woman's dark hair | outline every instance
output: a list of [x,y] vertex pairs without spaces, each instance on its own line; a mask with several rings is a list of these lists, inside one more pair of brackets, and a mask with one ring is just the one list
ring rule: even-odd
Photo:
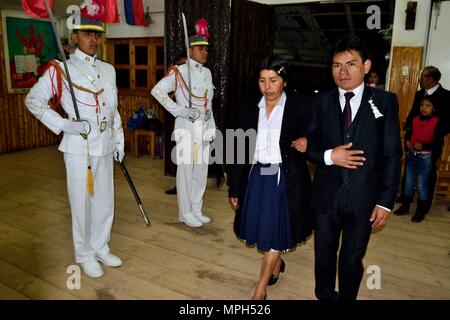
[[333,49],[332,54],[332,58],[337,54],[347,52],[352,50],[357,52],[360,54],[363,63],[370,58],[367,47],[363,39],[357,36],[353,35],[348,35],[338,40]]
[[275,54],[271,54],[264,59],[261,64],[259,71],[266,70],[271,70],[275,71],[286,83],[288,76],[288,71],[289,67],[288,64],[286,60],[280,56]]

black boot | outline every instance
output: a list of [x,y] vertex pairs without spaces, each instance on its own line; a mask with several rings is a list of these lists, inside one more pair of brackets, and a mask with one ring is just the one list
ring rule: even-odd
[[394,212],[395,215],[405,215],[409,214],[410,206],[410,205],[412,201],[412,197],[403,196],[403,201],[401,206],[396,210]]
[[418,223],[424,220],[425,216],[429,211],[431,207],[431,201],[427,200],[423,201],[419,199],[418,198],[417,209],[415,214],[411,219],[411,221],[414,222]]

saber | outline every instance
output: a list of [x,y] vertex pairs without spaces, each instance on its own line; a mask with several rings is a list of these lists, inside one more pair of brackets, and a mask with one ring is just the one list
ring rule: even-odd
[[150,222],[148,217],[143,208],[141,200],[133,183],[124,163],[122,161],[118,161],[118,162],[127,181],[133,193],[141,213],[147,226],[149,226]]
[[67,76],[67,81],[69,85],[69,88],[71,96],[76,117],[76,121],[83,121],[87,123],[89,128],[88,133],[84,134],[80,134],[85,140],[89,134],[91,130],[90,123],[86,120],[81,120],[74,91],[73,86],[70,75],[67,65],[65,54],[59,35],[56,28],[56,23],[51,9],[49,5],[48,0],[45,0],[45,4],[47,12],[49,16],[53,30],[56,40],[59,52],[61,56],[65,72]]
[[192,101],[191,82],[190,62],[190,58],[189,47],[190,49],[189,42],[189,38],[187,28],[186,18],[183,12],[182,15],[183,24],[185,39],[186,53],[188,64],[188,69],[187,67],[188,73],[188,82],[189,104],[189,108],[192,108]]
[[[189,105],[189,109],[192,109],[192,99],[191,82],[190,57],[189,48],[190,50],[189,41],[189,37],[187,27],[186,18],[183,12],[182,13],[182,19],[184,31],[187,61],[188,83],[188,87],[189,99],[188,103]],[[191,122],[193,123],[193,135],[194,139],[193,154],[193,163],[197,162],[198,153],[198,149],[197,144],[195,141],[196,135],[196,129],[195,120],[197,119],[191,118]],[[193,165],[192,170],[194,170],[194,166]]]

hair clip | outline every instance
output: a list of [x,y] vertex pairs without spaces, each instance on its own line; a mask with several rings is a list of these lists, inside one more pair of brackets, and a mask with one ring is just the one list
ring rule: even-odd
[[282,66],[277,72],[277,74],[279,74],[284,70],[284,66]]

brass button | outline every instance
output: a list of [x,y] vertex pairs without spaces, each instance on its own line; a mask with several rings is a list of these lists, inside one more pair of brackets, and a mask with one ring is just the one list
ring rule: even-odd
[[103,101],[102,106],[105,106],[105,102],[104,103]]

